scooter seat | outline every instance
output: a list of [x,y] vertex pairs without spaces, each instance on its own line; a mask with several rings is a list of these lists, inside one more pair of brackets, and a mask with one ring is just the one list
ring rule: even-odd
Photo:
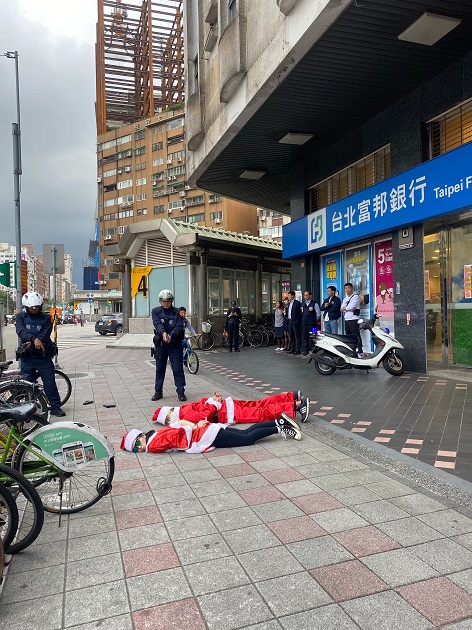
[[359,338],[355,335],[342,335],[334,334],[326,332],[323,332],[324,335],[328,337],[336,339],[345,343],[352,344],[352,343],[357,344]]

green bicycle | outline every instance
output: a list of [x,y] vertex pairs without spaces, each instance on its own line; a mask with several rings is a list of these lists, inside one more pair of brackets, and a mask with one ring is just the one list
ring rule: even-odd
[[[39,419],[37,428],[23,435],[20,427],[34,415],[36,409],[34,404],[27,404],[0,410],[0,422],[4,422],[9,428],[3,452],[0,457],[0,464],[4,464],[11,451],[11,444],[16,443],[11,459],[11,466],[31,482],[38,492],[45,510],[54,513],[75,513],[90,507],[111,492],[115,466],[113,446],[95,429],[82,423],[65,421],[41,425],[45,423]],[[0,470],[0,483],[4,482],[3,476]]]

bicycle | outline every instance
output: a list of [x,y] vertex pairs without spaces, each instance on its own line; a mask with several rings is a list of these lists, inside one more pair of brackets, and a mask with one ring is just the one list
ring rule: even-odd
[[[54,513],[75,513],[90,507],[111,492],[115,467],[113,446],[95,429],[82,423],[66,421],[57,422],[52,425],[41,426],[23,437],[17,427],[31,417],[35,413],[34,404],[0,410],[0,419],[10,424],[4,452],[0,458],[0,463],[4,463],[13,439],[17,444],[11,462],[14,469],[22,474],[36,487],[45,510]],[[0,472],[0,482],[4,481]]]
[[[6,486],[0,483],[0,539],[3,544],[3,548],[4,550],[8,549],[13,541],[18,529],[19,521],[19,515],[17,506],[14,498]],[[0,571],[2,568],[0,565]]]
[[[214,346],[216,341],[218,340],[223,348],[228,348],[228,336],[224,334],[220,335],[212,330],[213,324],[209,321],[202,323],[203,332],[198,336],[198,345],[199,349],[206,351],[211,350]],[[239,331],[239,348],[244,344],[244,337],[241,331]]]
[[183,360],[188,370],[192,374],[197,374],[199,367],[199,361],[198,356],[194,350],[192,350],[190,343],[188,339],[184,339],[185,344],[183,346]]
[[[63,372],[55,367],[55,380],[58,390],[62,407],[69,399],[72,391],[72,386],[70,378]],[[20,368],[8,370],[8,366],[14,362],[12,361],[6,361],[4,362],[0,362],[0,384],[5,381],[20,380],[21,378],[21,372]],[[38,377],[36,384],[43,390],[42,379]]]

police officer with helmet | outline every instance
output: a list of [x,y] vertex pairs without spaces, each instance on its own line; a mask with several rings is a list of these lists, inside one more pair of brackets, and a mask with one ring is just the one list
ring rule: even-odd
[[170,361],[179,402],[186,401],[185,390],[186,383],[183,368],[183,362],[182,341],[184,337],[184,318],[179,314],[179,310],[173,306],[174,296],[170,290],[165,289],[160,292],[159,297],[160,306],[153,309],[151,314],[155,333],[153,340],[155,348],[156,364],[155,392],[151,399],[154,402],[163,398],[163,385],[168,358]]
[[42,312],[43,298],[36,292],[26,292],[21,301],[26,312],[19,313],[16,318],[16,332],[22,344],[19,352],[21,357],[21,372],[28,381],[35,382],[38,376],[42,379],[45,393],[51,406],[51,416],[62,417],[66,415],[61,408],[61,402],[55,379],[55,368],[52,359],[57,353],[57,347],[51,339],[51,334],[53,326],[49,313]]

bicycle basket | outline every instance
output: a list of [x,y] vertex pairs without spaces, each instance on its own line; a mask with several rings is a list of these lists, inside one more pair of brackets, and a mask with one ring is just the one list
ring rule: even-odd
[[210,333],[212,328],[212,324],[208,322],[202,322],[202,329],[203,333]]

